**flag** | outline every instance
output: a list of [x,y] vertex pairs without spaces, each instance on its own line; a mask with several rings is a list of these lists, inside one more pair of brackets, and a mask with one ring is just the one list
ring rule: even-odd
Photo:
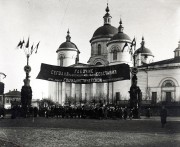
[[20,49],[21,49],[24,43],[24,39],[22,42],[21,39],[17,46],[17,48],[20,47]]
[[122,50],[123,53],[125,47],[128,46],[128,43],[126,42]]
[[131,44],[131,48],[134,46],[136,46],[136,43],[135,36]]
[[23,38],[23,42],[22,40],[20,48],[22,48],[22,47],[25,42]]
[[21,39],[17,46],[17,49],[20,45],[21,47],[22,42],[21,41]]
[[29,48],[29,38],[28,36],[28,40],[25,47],[28,48]]
[[31,55],[33,52],[33,44],[31,47]]
[[35,52],[36,54],[39,46],[40,40],[36,46],[36,52]]

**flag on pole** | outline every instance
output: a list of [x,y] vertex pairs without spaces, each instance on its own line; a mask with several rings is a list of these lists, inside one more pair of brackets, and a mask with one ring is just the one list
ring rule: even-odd
[[33,52],[33,44],[31,47],[31,55]]
[[29,48],[29,38],[28,36],[28,40],[25,47],[28,48]]
[[131,44],[131,47],[136,46],[136,43],[135,36]]
[[123,53],[125,47],[128,46],[128,43],[126,42],[122,50]]
[[19,44],[18,42],[17,49],[19,47],[21,50],[24,43],[24,40],[22,41],[20,40]]
[[17,46],[17,48],[21,46],[22,42],[21,41],[21,39]]
[[40,40],[36,46],[36,52],[35,52],[36,54],[39,46]]
[[25,43],[24,38],[23,41],[20,43],[22,43],[20,47],[22,49],[23,44]]

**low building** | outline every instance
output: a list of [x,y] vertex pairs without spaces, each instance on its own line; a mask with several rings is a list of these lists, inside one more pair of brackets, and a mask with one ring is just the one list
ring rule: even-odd
[[21,100],[21,92],[16,89],[12,90],[14,91],[10,91],[4,94],[4,101],[3,99],[4,103],[5,104],[3,104],[5,109],[11,109],[11,104],[20,104]]

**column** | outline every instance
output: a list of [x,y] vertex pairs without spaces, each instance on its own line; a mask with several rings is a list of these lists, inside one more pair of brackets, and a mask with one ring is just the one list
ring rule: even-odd
[[75,96],[75,84],[73,82],[71,85],[71,97],[74,98]]
[[83,101],[85,98],[85,92],[86,94],[85,88],[85,84],[82,84],[81,87],[82,99]]
[[66,94],[66,87],[65,89],[66,83],[64,82],[62,82],[62,94],[61,101],[63,106],[65,104]]
[[98,84],[94,83],[93,84],[92,88],[93,98],[97,97],[96,96],[96,85]]
[[108,84],[109,83],[103,83],[103,87],[104,85],[103,90],[103,104],[105,101],[105,104],[107,104],[107,100],[108,88],[107,90],[108,86],[107,88]]

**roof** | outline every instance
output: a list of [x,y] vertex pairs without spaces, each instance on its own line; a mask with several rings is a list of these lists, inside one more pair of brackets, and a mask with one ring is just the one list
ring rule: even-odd
[[180,57],[175,57],[177,58],[173,58],[165,60],[155,62],[148,64],[140,66],[138,67],[144,67],[151,66],[160,65],[171,64],[176,63],[180,63]]
[[120,33],[115,34],[111,39],[110,41],[119,40],[127,40],[131,41],[130,37],[126,34],[122,32],[118,32]]
[[58,49],[65,48],[73,48],[77,49],[77,46],[72,42],[65,42],[61,44]]
[[61,44],[56,52],[60,51],[58,50],[71,49],[77,49],[78,50],[77,46],[72,42],[71,43],[71,38],[69,30],[67,31],[66,42],[64,42]]
[[147,48],[142,46],[141,48],[140,46],[140,48],[136,50],[134,54],[138,54],[139,53],[147,55],[153,56],[153,55],[150,49]]
[[90,42],[95,39],[100,38],[111,38],[114,34],[118,33],[118,29],[115,27],[109,24],[104,24],[104,25],[100,27],[95,31],[91,40],[90,41]]
[[124,27],[122,25],[122,21],[121,18],[119,23],[120,25],[118,28],[118,33],[117,33],[111,38],[110,42],[113,41],[117,41],[122,40],[131,41],[130,37],[126,34],[124,33],[123,32]]
[[10,96],[16,96],[20,97],[21,96],[21,92],[16,90],[12,90],[14,91],[10,91],[4,94],[7,96],[7,95]]

